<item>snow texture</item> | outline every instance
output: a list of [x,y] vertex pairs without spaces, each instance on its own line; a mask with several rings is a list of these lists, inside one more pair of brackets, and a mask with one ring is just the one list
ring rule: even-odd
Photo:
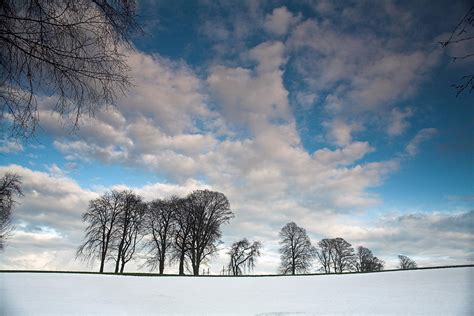
[[201,315],[228,314],[259,315],[374,314],[474,315],[473,288],[474,267],[404,271],[364,274],[281,277],[154,277],[45,273],[0,273],[0,315],[156,315],[179,314]]

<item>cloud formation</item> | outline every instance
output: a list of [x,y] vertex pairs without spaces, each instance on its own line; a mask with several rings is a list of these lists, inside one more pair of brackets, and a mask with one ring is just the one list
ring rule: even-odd
[[418,132],[412,140],[406,145],[405,149],[406,153],[410,156],[414,156],[418,153],[419,149],[419,146],[424,142],[432,138],[437,132],[438,131],[434,128],[425,128],[418,131]]
[[19,152],[23,151],[23,147],[21,143],[18,141],[10,139],[6,139],[6,138],[0,140],[0,154],[3,153],[5,154]]
[[[16,212],[18,229],[1,264],[5,267],[82,267],[71,259],[82,235],[80,216],[90,200],[106,190],[132,188],[148,200],[176,194],[182,196],[197,188],[207,188],[224,192],[229,199],[236,217],[224,230],[225,245],[244,237],[262,240],[266,248],[258,272],[274,272],[278,261],[278,231],[285,223],[295,220],[307,229],[313,239],[341,236],[354,243],[371,247],[392,265],[399,251],[416,257],[424,246],[432,261],[442,263],[465,262],[472,260],[471,234],[459,225],[459,218],[469,220],[472,216],[466,211],[421,214],[411,209],[387,215],[384,210],[384,197],[378,189],[395,173],[424,149],[421,145],[436,136],[438,129],[429,125],[421,127],[414,123],[419,115],[411,99],[440,60],[440,55],[426,46],[406,44],[404,37],[415,22],[411,13],[390,2],[376,3],[377,13],[366,4],[342,5],[338,2],[320,1],[313,5],[314,15],[290,10],[290,6],[266,8],[256,2],[246,2],[235,7],[220,3],[209,3],[198,33],[212,45],[206,60],[198,65],[150,51],[126,51],[134,84],[127,96],[119,99],[116,106],[82,119],[80,129],[72,136],[52,110],[53,97],[39,97],[41,127],[62,159],[50,162],[44,172],[17,165],[3,166],[0,170],[18,172],[24,179],[26,196]],[[108,166],[133,167],[158,176],[163,180],[131,186],[123,181],[92,188],[81,186],[68,171],[79,169],[83,164],[97,162]],[[21,144],[16,147],[7,140],[2,140],[0,151],[7,152],[22,150]],[[434,246],[424,234],[435,229],[441,242]],[[226,18],[224,14],[208,14],[216,9],[238,11]],[[220,269],[225,259],[224,250],[212,266]]]
[[289,28],[297,23],[300,19],[300,17],[294,15],[284,6],[279,8],[275,8],[272,13],[267,15],[264,22],[263,27],[267,32],[277,35],[284,35],[288,33]]

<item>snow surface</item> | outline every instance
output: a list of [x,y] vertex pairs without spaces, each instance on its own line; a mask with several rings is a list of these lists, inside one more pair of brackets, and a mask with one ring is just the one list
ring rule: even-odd
[[366,274],[335,275],[238,278],[206,277],[150,277],[46,273],[0,273],[0,315],[142,315],[188,314],[195,315],[231,314],[260,315],[367,314],[397,314],[404,315],[415,314],[438,315],[474,315],[473,293],[474,267],[390,272]]

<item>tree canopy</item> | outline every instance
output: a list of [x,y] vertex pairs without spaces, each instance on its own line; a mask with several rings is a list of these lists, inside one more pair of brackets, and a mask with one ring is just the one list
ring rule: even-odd
[[38,107],[39,98],[51,96],[54,105],[46,110],[54,110],[63,118],[70,118],[76,128],[82,114],[91,114],[101,106],[113,104],[117,96],[124,93],[130,84],[123,48],[130,47],[130,35],[139,28],[135,20],[135,0],[84,0],[66,1],[62,0],[26,1],[5,0],[0,2],[0,121],[2,128],[11,130],[13,136],[30,136],[36,129],[40,114]]

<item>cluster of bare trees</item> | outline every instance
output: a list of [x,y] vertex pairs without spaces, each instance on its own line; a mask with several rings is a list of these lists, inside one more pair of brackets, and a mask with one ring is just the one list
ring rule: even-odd
[[[284,274],[308,273],[316,260],[320,265],[320,270],[328,274],[333,273],[356,272],[369,272],[380,271],[384,269],[384,261],[374,256],[371,250],[362,246],[357,247],[355,251],[350,243],[340,237],[328,239],[322,239],[317,243],[317,247],[311,245],[311,241],[305,229],[292,222],[285,225],[280,232],[281,244],[280,252],[281,258],[280,272]],[[416,263],[409,258],[403,255],[399,255],[400,264],[399,269],[413,269],[417,267]]]
[[221,225],[227,223],[233,217],[228,200],[223,193],[207,190],[196,190],[184,198],[173,196],[167,199],[157,199],[147,203],[139,196],[131,191],[111,191],[90,202],[88,210],[83,214],[83,220],[87,225],[84,243],[80,246],[77,252],[77,257],[87,260],[100,259],[100,272],[103,272],[105,263],[109,261],[115,262],[115,272],[123,273],[126,263],[134,259],[138,250],[144,250],[146,254],[146,264],[152,269],[158,268],[159,273],[163,274],[167,263],[177,262],[179,266],[179,274],[184,274],[186,269],[191,270],[194,275],[199,274],[201,264],[217,251],[221,236]]
[[383,270],[384,266],[384,262],[373,255],[372,251],[366,247],[360,246],[355,251],[351,244],[342,238],[338,237],[339,238],[323,239],[318,243],[318,248],[316,252],[316,256],[322,267],[321,270],[327,273],[339,273],[355,271],[360,272],[370,272]]
[[416,269],[417,267],[417,265],[415,261],[404,255],[398,255],[399,260],[399,264],[398,268],[402,270]]
[[88,209],[83,215],[83,221],[88,224],[86,228],[85,242],[79,248],[76,255],[86,260],[92,260],[98,258],[100,261],[100,272],[103,272],[106,261],[111,260],[115,262],[115,272],[123,272],[125,266],[133,257],[138,242],[142,237],[140,233],[143,226],[143,221],[146,205],[138,195],[131,191],[113,191],[107,192],[97,199],[90,201]]

